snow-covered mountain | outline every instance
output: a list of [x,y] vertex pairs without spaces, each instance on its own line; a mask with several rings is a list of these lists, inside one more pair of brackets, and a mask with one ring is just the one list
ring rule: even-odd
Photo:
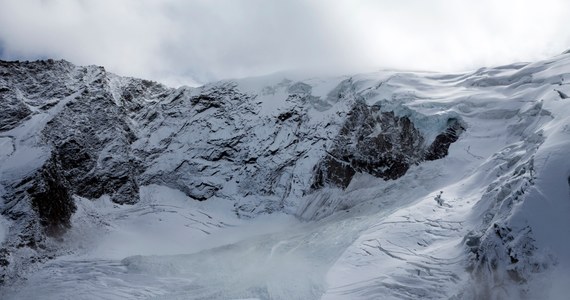
[[170,88],[151,81],[116,76],[97,66],[79,67],[64,61],[0,62],[0,274],[2,299],[151,299],[455,299],[554,298],[564,296],[570,277],[570,97],[570,53],[544,61],[517,64],[460,74],[385,72],[326,78],[278,75],[213,83],[197,88]]

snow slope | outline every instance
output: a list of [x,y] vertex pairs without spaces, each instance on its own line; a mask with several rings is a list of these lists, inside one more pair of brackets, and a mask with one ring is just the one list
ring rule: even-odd
[[[570,163],[566,157],[570,147],[570,53],[544,61],[485,69],[463,74],[381,72],[338,78],[285,79],[272,76],[217,83],[200,88],[167,89],[161,86],[107,74],[90,66],[85,76],[82,67],[74,67],[69,78],[86,78],[79,81],[65,81],[71,91],[45,109],[37,110],[26,100],[32,115],[5,124],[14,128],[0,132],[0,154],[3,203],[0,236],[12,265],[29,257],[41,257],[36,264],[22,264],[14,280],[0,288],[3,299],[103,299],[566,299],[570,278]],[[46,249],[9,247],[17,234],[26,232],[15,212],[38,212],[20,203],[16,211],[12,198],[13,181],[32,173],[55,153],[68,146],[59,136],[73,137],[81,145],[90,145],[99,152],[88,152],[87,158],[99,155],[92,172],[118,188],[113,190],[71,189],[75,209],[65,234],[38,238]],[[105,134],[105,125],[94,126],[98,140],[65,131],[94,105],[109,113],[112,126],[128,126],[114,135]],[[447,138],[452,121],[462,128],[437,160],[423,156]],[[85,86],[109,102],[79,102],[75,86]],[[390,143],[390,157],[378,152],[368,157],[370,143],[380,140]],[[367,141],[368,145],[342,148],[341,141]],[[327,177],[322,186],[314,186],[320,168]],[[65,172],[82,175],[77,169],[66,169],[65,154],[61,163]],[[348,185],[338,187],[335,175]],[[108,84],[94,88],[94,83],[107,80]],[[28,156],[29,160],[13,159],[15,155]],[[402,162],[404,171],[392,167]],[[33,135],[44,130],[44,137]],[[128,177],[110,176],[119,173]]]
[[[459,141],[451,146],[450,155],[440,161],[424,164],[420,168],[430,168],[433,186],[414,195],[412,205],[400,209],[386,218],[379,219],[362,233],[327,273],[329,288],[322,299],[400,299],[439,298],[516,299],[563,298],[565,294],[547,294],[552,290],[568,288],[562,285],[569,276],[568,260],[570,221],[567,217],[570,207],[568,175],[570,171],[570,164],[566,158],[570,140],[564,136],[568,130],[567,101],[558,92],[569,90],[564,80],[570,67],[568,57],[559,57],[552,60],[524,66],[509,66],[496,70],[481,70],[472,74],[453,76],[430,75],[423,85],[404,83],[407,90],[426,99],[414,99],[407,105],[431,114],[450,112],[457,113],[466,122],[468,129]],[[546,273],[552,268],[564,280],[532,282]],[[421,178],[420,182],[408,185],[412,190],[426,180]]]

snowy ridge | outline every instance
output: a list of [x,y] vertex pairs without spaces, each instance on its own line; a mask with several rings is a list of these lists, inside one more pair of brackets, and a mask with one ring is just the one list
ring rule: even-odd
[[379,72],[338,78],[287,79],[272,76],[214,83],[202,87],[171,89],[150,81],[118,77],[97,66],[79,67],[60,61],[1,64],[0,105],[11,116],[0,119],[0,212],[0,264],[5,283],[0,292],[5,299],[62,299],[73,294],[76,299],[381,299],[562,299],[570,268],[570,218],[570,164],[565,157],[570,147],[569,131],[570,55],[565,54],[546,61],[512,65],[461,74]]

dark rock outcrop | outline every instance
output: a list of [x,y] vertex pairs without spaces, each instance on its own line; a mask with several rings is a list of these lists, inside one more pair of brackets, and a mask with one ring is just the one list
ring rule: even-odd
[[386,180],[396,179],[404,175],[411,166],[425,160],[436,160],[446,156],[450,145],[457,140],[464,128],[456,118],[448,120],[447,129],[436,137],[433,143],[426,148],[424,137],[407,116],[398,116],[393,112],[383,112],[378,105],[369,106],[362,102],[357,102],[351,112],[335,141],[334,146],[320,162],[316,165],[314,178],[311,188],[318,189],[328,185],[344,188],[348,186],[356,173],[367,173]]
[[2,214],[11,220],[13,225],[9,230],[7,239],[0,249],[0,283],[16,278],[20,272],[32,264],[50,259],[54,253],[53,244],[48,241],[52,239],[59,239],[71,225],[71,218],[76,209],[69,183],[62,174],[62,167],[56,156],[52,155],[37,172],[15,184],[9,187],[9,192],[3,196],[5,202]]
[[436,137],[433,143],[429,146],[425,155],[425,160],[429,160],[428,161],[440,159],[447,156],[450,145],[458,140],[460,135],[465,129],[463,125],[456,119],[448,119],[447,129]]
[[44,166],[34,178],[34,184],[26,191],[30,197],[32,206],[39,216],[40,223],[48,235],[53,236],[58,236],[65,232],[71,225],[70,220],[72,215],[75,211],[76,207],[72,198],[68,182],[62,175],[61,165],[54,156]]
[[19,100],[16,92],[9,88],[0,86],[0,131],[10,130],[16,127],[20,122],[22,120],[29,116],[31,113],[30,109],[26,106],[24,102]]
[[[138,161],[131,153],[130,145],[136,138],[127,121],[126,111],[120,107],[113,101],[113,97],[108,90],[105,80],[97,80],[84,88],[82,93],[69,102],[57,116],[50,121],[42,132],[45,140],[53,146],[53,150],[61,163],[63,175],[71,184],[73,193],[88,198],[98,198],[105,194],[110,195],[113,201],[119,203],[135,203],[138,199],[138,186],[136,177],[140,172]],[[104,72],[99,75],[104,77]]]

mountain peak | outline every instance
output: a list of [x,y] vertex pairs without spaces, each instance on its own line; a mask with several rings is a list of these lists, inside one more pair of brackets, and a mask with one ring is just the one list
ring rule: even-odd
[[519,296],[528,292],[539,276],[546,276],[558,264],[570,263],[570,245],[563,239],[569,227],[567,114],[569,58],[561,55],[549,61],[489,68],[462,74],[380,72],[337,77],[285,78],[278,75],[212,83],[196,88],[169,88],[153,81],[117,76],[98,66],[76,66],[66,61],[0,62],[0,243],[1,294],[9,299],[41,297],[55,300],[76,292],[102,297],[110,293],[140,296],[140,278],[144,280],[149,297],[314,299],[361,298],[430,298]]

